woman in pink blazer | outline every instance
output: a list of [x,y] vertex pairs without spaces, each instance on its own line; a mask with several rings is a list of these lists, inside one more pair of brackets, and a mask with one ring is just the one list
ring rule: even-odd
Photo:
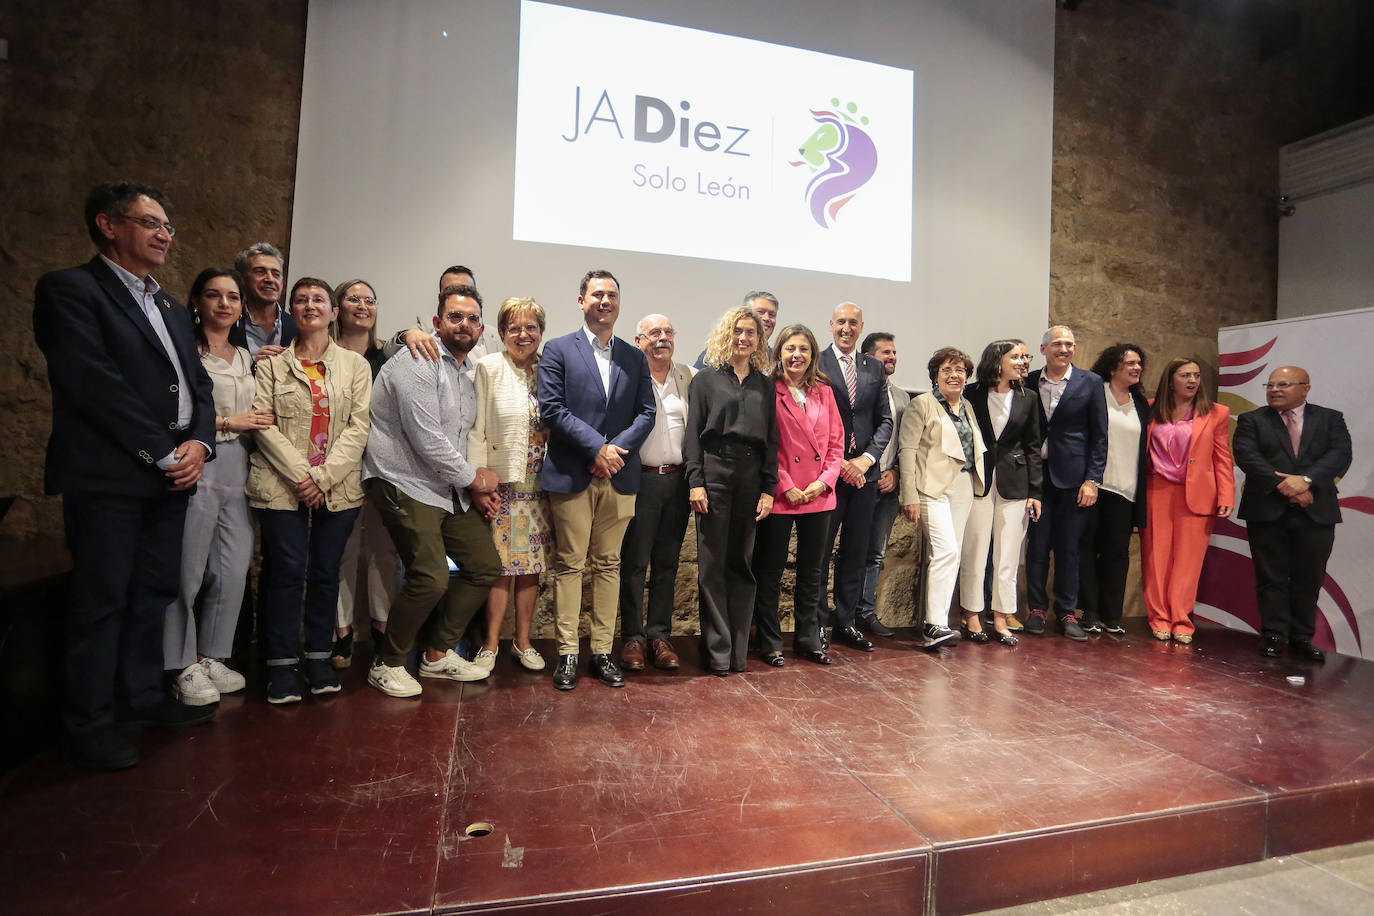
[[1154,401],[1148,431],[1148,455],[1151,467],[1146,494],[1149,525],[1142,529],[1142,572],[1145,602],[1152,634],[1162,642],[1172,638],[1181,645],[1193,642],[1194,625],[1191,621],[1202,565],[1216,517],[1228,517],[1235,503],[1234,463],[1228,439],[1229,409],[1211,401],[1203,387],[1199,363],[1178,357],[1165,366]]
[[819,349],[813,333],[803,325],[791,325],[779,334],[772,353],[778,432],[778,485],[771,514],[758,524],[753,565],[757,582],[754,618],[763,659],[777,668],[784,665],[778,603],[782,576],[794,523],[797,532],[793,654],[825,666],[832,662],[821,643],[818,625],[820,604],[823,598],[825,540],[836,499],[834,490],[843,458],[843,425],[826,375],[818,370]]

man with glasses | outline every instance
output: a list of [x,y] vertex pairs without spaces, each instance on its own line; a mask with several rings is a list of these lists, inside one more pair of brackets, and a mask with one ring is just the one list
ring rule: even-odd
[[1046,368],[1029,373],[1025,389],[1037,395],[1044,438],[1042,453],[1044,476],[1040,517],[1028,527],[1026,571],[1029,612],[1025,625],[1026,633],[1039,636],[1046,631],[1050,553],[1055,554],[1054,607],[1059,632],[1073,641],[1084,641],[1088,638],[1074,614],[1078,599],[1080,544],[1089,508],[1095,504],[1106,466],[1108,425],[1104,381],[1095,374],[1072,365],[1076,344],[1074,332],[1066,326],[1053,326],[1044,333],[1040,349],[1046,360]]
[[1325,654],[1313,645],[1317,604],[1333,542],[1335,525],[1342,520],[1336,484],[1352,463],[1352,442],[1341,412],[1306,402],[1310,387],[1309,373],[1298,366],[1275,368],[1265,385],[1267,405],[1239,416],[1232,446],[1236,463],[1246,475],[1238,516],[1246,521],[1254,569],[1262,638],[1261,655],[1278,658],[1285,644],[1301,659],[1322,662]]
[[[669,318],[655,313],[640,319],[634,341],[647,358],[656,407],[653,427],[641,447],[639,457],[643,474],[632,520],[625,532],[621,554],[620,607],[622,640],[621,667],[630,672],[644,669],[646,639],[651,663],[661,670],[676,670],[680,661],[670,642],[676,578],[689,515],[688,488],[682,465],[689,388],[694,374],[693,368],[673,361],[676,333]],[[645,598],[646,571],[649,571],[647,612]]]
[[45,467],[47,493],[62,493],[66,540],[74,562],[64,616],[63,721],[73,762],[85,768],[113,770],[136,765],[139,753],[119,729],[119,722],[179,727],[210,721],[215,706],[188,707],[174,700],[163,687],[162,627],[165,609],[177,599],[184,523],[189,496],[213,452],[215,413],[210,379],[201,364],[188,311],[164,292],[150,273],[162,266],[174,236],[163,193],[146,185],[127,181],[97,185],[86,198],[86,228],[99,253],[88,264],[43,275],[36,286],[34,316],[35,339],[46,356],[52,395],[52,430]]
[[281,307],[279,302],[284,286],[284,259],[279,249],[267,242],[258,242],[239,252],[235,259],[235,268],[244,279],[243,313],[236,325],[233,342],[248,349],[255,361],[278,355],[291,345],[298,332],[288,310]]

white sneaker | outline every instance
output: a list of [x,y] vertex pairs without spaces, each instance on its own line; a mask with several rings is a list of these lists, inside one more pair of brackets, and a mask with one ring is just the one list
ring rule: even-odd
[[220,694],[228,694],[237,692],[244,689],[247,681],[243,675],[229,668],[220,660],[208,657],[201,660],[199,664]]
[[369,670],[367,682],[389,696],[403,698],[419,696],[422,691],[422,687],[403,666],[390,666],[378,661],[373,664]]
[[172,690],[174,696],[183,704],[189,706],[203,706],[220,702],[220,693],[202,666],[198,662],[183,670],[173,681]]
[[494,669],[496,660],[496,652],[484,649],[478,652],[471,663],[489,673]]
[[521,652],[512,642],[511,649],[511,655],[526,669],[532,671],[542,671],[545,667],[545,661],[539,652],[532,647]]
[[450,648],[438,661],[430,662],[422,653],[419,672],[422,677],[443,678],[467,682],[485,679],[491,673],[479,665],[464,659]]

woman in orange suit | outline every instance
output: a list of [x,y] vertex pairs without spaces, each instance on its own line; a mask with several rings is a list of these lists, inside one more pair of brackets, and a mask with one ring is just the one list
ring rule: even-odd
[[1151,467],[1146,493],[1149,525],[1141,531],[1144,595],[1151,631],[1156,639],[1187,644],[1193,640],[1194,626],[1190,618],[1194,606],[1203,560],[1216,517],[1228,517],[1234,505],[1235,488],[1232,455],[1228,440],[1229,408],[1212,402],[1203,388],[1200,365],[1192,359],[1175,358],[1166,366],[1159,383],[1148,429],[1148,451]]
[[819,348],[812,332],[803,325],[792,325],[779,333],[773,352],[778,452],[778,484],[771,514],[758,523],[753,564],[757,581],[754,615],[763,660],[776,668],[784,665],[778,607],[780,584],[794,524],[796,531],[796,572],[793,649],[796,656],[823,665],[831,664],[818,630],[819,610],[824,597],[825,541],[836,500],[835,487],[843,459],[843,424],[826,376],[818,367]]

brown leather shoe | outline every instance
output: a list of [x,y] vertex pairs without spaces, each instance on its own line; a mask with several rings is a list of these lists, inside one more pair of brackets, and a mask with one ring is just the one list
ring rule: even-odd
[[637,639],[624,643],[621,653],[621,667],[627,671],[642,671],[645,666],[644,644]]
[[651,653],[654,667],[663,670],[677,670],[680,663],[678,656],[667,639],[657,638],[651,642]]

